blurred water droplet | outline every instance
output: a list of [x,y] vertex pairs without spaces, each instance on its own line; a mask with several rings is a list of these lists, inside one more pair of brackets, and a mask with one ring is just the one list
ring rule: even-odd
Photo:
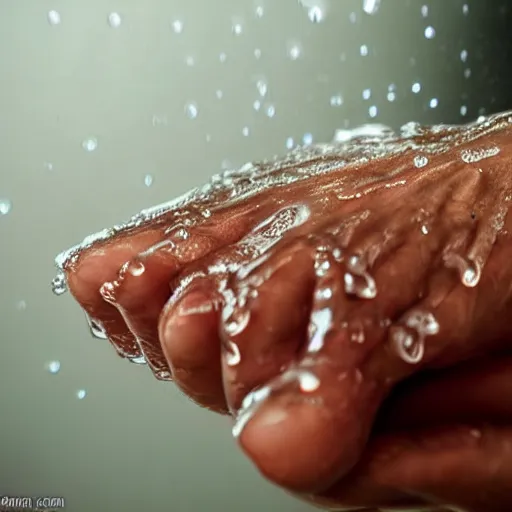
[[52,281],[52,290],[55,295],[59,296],[63,294],[67,291],[67,285],[66,278],[63,272],[60,272]]
[[87,393],[85,389],[81,389],[76,392],[77,399],[78,398],[80,400],[84,399],[86,397]]
[[195,119],[198,115],[198,108],[196,104],[191,102],[192,103],[187,103],[185,106],[185,113],[189,119]]
[[241,23],[236,21],[234,23],[233,21],[232,30],[233,34],[237,35],[241,35],[243,32],[243,27]]
[[288,54],[291,60],[295,60],[299,59],[302,53],[302,49],[301,46],[297,43],[290,43],[288,49]]
[[255,13],[258,18],[259,18],[263,17],[264,13],[264,9],[263,6],[257,6],[255,10]]
[[462,9],[462,11],[464,15],[468,15],[469,11],[469,5],[467,4],[463,4]]
[[468,51],[464,49],[463,49],[460,54],[460,58],[462,62],[466,62],[466,61],[468,57]]
[[44,162],[43,165],[45,168],[46,169],[50,171],[53,170],[53,164],[50,162]]
[[259,93],[262,97],[266,96],[268,89],[268,84],[263,80],[261,79],[257,81],[256,86]]
[[421,84],[419,82],[415,82],[412,86],[411,88],[412,92],[416,94],[420,92],[421,90]]
[[61,365],[61,364],[59,361],[55,360],[54,361],[50,361],[46,366],[47,366],[47,370],[52,374],[56,374],[60,371]]
[[374,14],[378,11],[380,4],[380,0],[364,0],[363,3],[363,10],[368,14]]
[[371,107],[370,105],[368,112],[370,117],[374,118],[376,117],[378,113],[378,109],[377,106],[373,105]]
[[223,91],[221,90],[217,90],[216,92],[216,96],[219,100],[223,98]]
[[25,300],[21,300],[17,302],[16,307],[17,310],[22,311],[26,310],[27,306],[27,304]]
[[369,52],[368,46],[365,44],[364,44],[360,46],[360,55],[363,56],[367,56]]
[[301,5],[307,12],[308,17],[311,22],[315,23],[319,23],[323,21],[325,17],[326,13],[326,5],[325,1],[321,0],[298,0],[299,5]]
[[303,143],[304,145],[308,145],[312,144],[313,140],[313,135],[310,133],[305,133],[303,137]]
[[266,109],[266,115],[271,118],[275,116],[276,110],[274,105],[272,104],[270,105],[268,105]]
[[349,15],[349,21],[354,24],[357,22],[357,14],[355,12],[351,12]]
[[338,94],[336,95],[331,96],[330,101],[330,105],[334,107],[338,107],[343,105],[343,99],[342,95]]
[[462,105],[460,108],[460,113],[462,116],[466,116],[468,110],[466,105]]
[[427,17],[429,12],[429,8],[428,5],[423,5],[421,8],[421,13],[423,17]]
[[261,50],[258,48],[257,47],[254,51],[254,55],[256,59],[260,59],[262,54]]
[[245,126],[247,127],[243,127],[242,132],[243,135],[247,137],[248,135],[249,137],[250,132],[249,127]]
[[259,100],[255,100],[253,104],[253,107],[255,111],[259,111],[261,107],[261,102]]
[[50,10],[48,13],[48,22],[52,25],[57,25],[61,23],[61,16],[59,12],[55,10]]
[[438,106],[439,102],[437,98],[432,98],[429,103],[430,108],[434,109],[435,108]]
[[465,78],[469,78],[471,75],[471,70],[470,68],[466,68],[464,71],[464,76]]
[[122,20],[120,14],[116,12],[113,12],[109,14],[108,21],[109,25],[113,28],[118,28],[121,24]]
[[182,33],[183,29],[183,22],[180,20],[174,20],[172,23],[172,28],[174,32],[178,34]]
[[83,149],[89,152],[92,152],[96,150],[98,145],[98,142],[96,138],[90,137],[92,138],[85,139],[82,144]]
[[227,60],[227,54],[225,52],[221,52],[219,55],[219,60],[222,64],[223,63]]
[[294,145],[294,139],[292,137],[288,137],[285,144],[287,149],[289,150],[293,149]]
[[434,38],[436,33],[434,28],[431,26],[427,26],[429,27],[426,27],[424,32],[425,38],[429,39],[433,39]]
[[12,204],[10,200],[6,198],[0,198],[0,215],[6,215],[10,212],[12,208]]
[[146,187],[150,187],[153,183],[153,176],[148,174],[149,175],[146,175],[144,179],[144,183]]
[[194,66],[195,64],[195,60],[193,56],[187,56],[185,60],[186,65],[190,67]]

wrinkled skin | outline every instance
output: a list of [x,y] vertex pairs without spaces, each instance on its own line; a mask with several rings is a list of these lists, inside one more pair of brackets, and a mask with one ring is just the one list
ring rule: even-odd
[[348,141],[298,152],[283,161],[253,166],[212,180],[211,184],[170,205],[144,212],[129,223],[91,239],[58,259],[72,294],[121,356],[139,362],[143,356],[158,379],[172,380],[195,402],[214,411],[234,415],[234,434],[243,450],[267,478],[311,503],[343,510],[411,509],[492,512],[512,510],[512,301],[512,245],[509,210],[512,191],[512,115],[505,113],[465,127],[407,128],[401,135],[361,133]]

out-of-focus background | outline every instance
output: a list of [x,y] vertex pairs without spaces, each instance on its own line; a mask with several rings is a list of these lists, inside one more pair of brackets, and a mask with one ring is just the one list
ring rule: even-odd
[[134,512],[226,510],[298,512],[312,510],[265,482],[238,451],[231,437],[229,421],[191,405],[172,385],[155,381],[148,369],[120,360],[107,342],[91,338],[84,317],[69,295],[56,299],[50,291],[55,253],[81,240],[84,235],[124,220],[140,209],[176,196],[222,169],[284,152],[296,145],[330,140],[335,130],[375,121],[396,127],[408,121],[455,123],[512,107],[510,1],[444,0],[143,0],[18,0],[0,2],[0,330],[2,353],[0,360],[0,495],[64,495],[69,512]]

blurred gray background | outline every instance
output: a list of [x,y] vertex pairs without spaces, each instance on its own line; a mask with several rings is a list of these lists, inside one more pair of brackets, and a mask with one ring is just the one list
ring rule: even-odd
[[335,130],[373,121],[397,126],[413,119],[423,122],[458,122],[512,106],[510,72],[510,2],[384,0],[364,2],[360,0],[75,0],[1,0],[0,5],[0,311],[2,354],[0,361],[0,494],[65,496],[69,512],[160,511],[192,512],[205,510],[298,512],[312,510],[265,482],[235,447],[227,420],[195,407],[170,384],[156,382],[147,369],[120,360],[107,342],[91,338],[82,313],[68,295],[57,299],[50,291],[55,254],[82,239],[84,235],[123,220],[140,209],[176,196],[222,169],[287,151],[296,144],[330,140]]

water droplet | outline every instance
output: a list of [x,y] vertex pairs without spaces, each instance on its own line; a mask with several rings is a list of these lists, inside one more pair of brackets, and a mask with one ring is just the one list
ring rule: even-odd
[[264,7],[262,6],[257,6],[255,10],[256,17],[261,18],[263,17],[264,13]]
[[131,358],[130,361],[131,362],[138,365],[143,365],[147,364],[147,362],[144,356],[140,355],[142,356]]
[[183,22],[180,20],[174,20],[172,23],[172,28],[175,33],[178,34],[182,33],[183,29]]
[[414,157],[414,163],[415,167],[420,168],[425,167],[428,163],[428,159],[426,156],[422,155],[418,155]]
[[436,109],[439,103],[439,102],[437,98],[432,98],[429,103],[430,108],[434,109],[435,107]]
[[288,47],[288,56],[289,56],[291,60],[295,60],[299,59],[302,53],[302,49],[300,45],[297,43],[290,43]]
[[307,348],[308,352],[317,352],[321,350],[324,345],[326,335],[332,327],[333,315],[331,307],[327,307],[319,310],[313,310],[310,317],[310,322],[308,328],[309,343]]
[[52,374],[56,374],[60,371],[61,365],[61,364],[59,361],[55,360],[54,361],[50,361],[47,365],[47,370]]
[[378,113],[378,109],[377,106],[373,105],[369,107],[368,111],[369,115],[371,118],[375,118],[376,117]]
[[48,13],[48,22],[52,25],[57,25],[61,23],[61,16],[59,12],[55,10],[50,10]]
[[233,34],[237,35],[241,35],[243,32],[243,27],[241,23],[239,22],[234,22],[232,26],[232,30]]
[[423,17],[427,17],[429,12],[429,8],[428,5],[423,5],[421,8],[421,13]]
[[464,71],[464,77],[467,78],[465,79],[470,78],[471,74],[471,70],[470,68],[466,68]]
[[376,297],[377,293],[377,289],[375,281],[369,274],[364,263],[360,259],[358,256],[352,256],[347,263],[347,271],[344,276],[345,292],[350,295],[355,295],[360,298],[367,299],[372,299]]
[[365,44],[364,44],[360,46],[360,55],[363,56],[368,56],[369,50],[367,45]]
[[261,102],[259,100],[255,100],[253,103],[253,107],[255,111],[259,111],[261,108]]
[[363,11],[368,14],[372,15],[376,13],[378,10],[380,6],[380,0],[364,0],[363,3]]
[[394,102],[396,98],[396,94],[393,92],[388,92],[387,96],[387,100],[390,102]]
[[460,108],[460,113],[462,116],[466,116],[468,111],[468,110],[466,105],[462,105]]
[[83,149],[89,152],[92,152],[96,150],[98,145],[98,142],[96,138],[91,137],[86,139],[85,139],[82,144]]
[[464,15],[468,15],[469,11],[469,5],[467,4],[463,4],[462,9],[462,11]]
[[227,58],[227,54],[225,52],[221,52],[219,55],[219,61],[222,63],[226,62]]
[[239,348],[236,344],[231,341],[228,341],[225,347],[226,360],[227,366],[235,366],[239,364],[241,360],[241,356]]
[[187,56],[185,60],[186,65],[190,67],[194,66],[195,64],[195,60],[193,56]]
[[349,21],[353,24],[355,24],[357,21],[357,14],[355,12],[351,12],[349,15]]
[[120,14],[116,12],[111,12],[108,17],[108,21],[109,25],[113,28],[118,28],[121,24],[122,20]]
[[418,363],[422,360],[424,353],[424,340],[415,333],[414,332],[410,332],[401,326],[392,326],[390,329],[390,338],[394,348],[400,357],[406,362],[412,364]]
[[91,333],[94,338],[99,339],[107,339],[107,335],[105,330],[103,326],[102,326],[100,322],[92,318],[86,313],[85,312],[85,316]]
[[67,283],[65,275],[62,271],[53,279],[52,284],[52,290],[55,295],[59,296],[63,294],[67,291]]
[[288,150],[289,150],[293,149],[295,145],[294,140],[292,137],[287,137],[285,145]]
[[154,180],[152,175],[149,174],[144,177],[144,183],[146,187],[150,187],[153,183]]
[[468,57],[468,51],[464,49],[463,49],[460,54],[460,58],[462,62],[466,62],[466,61]]
[[320,385],[320,380],[316,376],[309,372],[300,372],[299,377],[299,385],[302,392],[309,393],[316,391]]
[[198,108],[196,104],[192,102],[185,104],[185,112],[186,116],[190,119],[194,119],[197,118],[198,114]]
[[330,101],[330,105],[334,107],[338,107],[343,105],[344,99],[343,101],[343,96],[340,94],[335,95],[331,96]]
[[76,392],[77,399],[82,400],[86,397],[87,393],[85,389],[81,389]]
[[426,235],[430,232],[429,231],[426,225],[422,225],[421,230],[424,235]]
[[268,89],[268,85],[266,81],[261,79],[256,82],[256,87],[261,97],[262,97],[266,96]]
[[276,110],[274,105],[272,104],[271,104],[267,106],[266,111],[266,115],[271,118],[275,116]]
[[421,90],[421,84],[419,82],[415,82],[412,86],[411,88],[412,92],[416,94],[420,92]]
[[368,88],[363,90],[362,95],[363,99],[367,100],[370,99],[371,95],[371,89]]
[[25,300],[21,300],[17,302],[16,307],[16,308],[18,311],[22,311],[26,310],[27,306],[27,304]]
[[306,9],[309,20],[314,23],[319,23],[323,21],[325,17],[326,13],[326,6],[324,0],[298,0],[298,2],[302,7]]
[[303,144],[306,145],[311,145],[313,142],[313,135],[310,133],[305,133],[303,137]]
[[257,48],[254,51],[254,55],[256,59],[260,59],[262,54],[261,49]]
[[434,28],[431,26],[427,26],[429,27],[426,27],[424,32],[425,38],[429,39],[433,39],[434,38],[436,33]]
[[44,162],[43,165],[45,168],[46,169],[50,171],[53,170],[53,164],[50,162]]
[[12,204],[10,200],[6,198],[0,198],[0,216],[6,215],[10,212],[12,208]]
[[242,132],[243,136],[247,137],[248,135],[249,137],[250,133],[249,127],[245,126],[244,128],[243,126]]

